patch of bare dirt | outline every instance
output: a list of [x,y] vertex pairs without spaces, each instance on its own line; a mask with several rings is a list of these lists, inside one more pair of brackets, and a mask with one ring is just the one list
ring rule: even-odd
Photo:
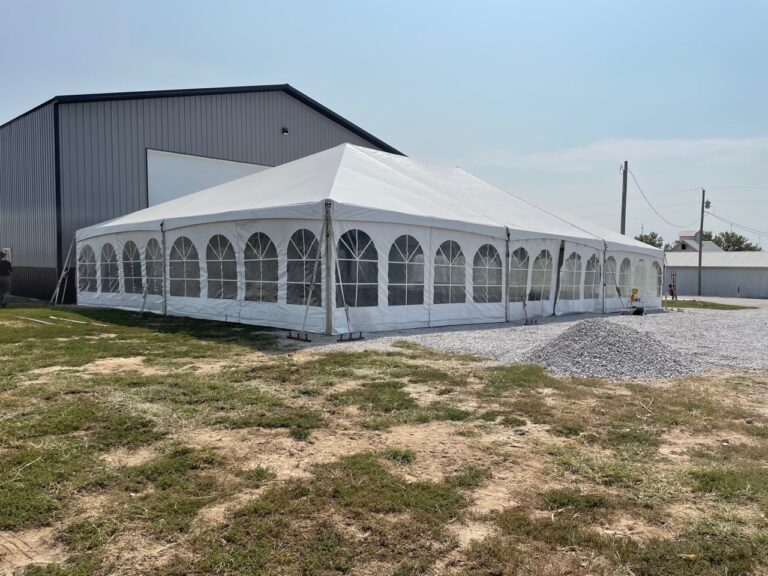
[[56,540],[56,529],[52,527],[16,532],[0,532],[0,574],[11,576],[20,569],[33,564],[60,562],[66,558],[66,554]]
[[234,511],[243,507],[249,503],[259,498],[266,488],[266,486],[255,489],[249,489],[238,492],[233,498],[204,507],[197,515],[195,522],[198,526],[204,529],[216,525],[224,524],[230,517]]
[[611,536],[628,537],[641,542],[647,541],[653,539],[672,539],[675,535],[674,530],[668,526],[661,526],[649,524],[639,517],[620,515],[613,519],[608,525],[598,528],[600,532]]
[[156,367],[145,365],[143,356],[125,357],[127,358],[117,357],[97,360],[82,367],[81,371],[88,373],[101,374],[115,372],[121,372],[134,371],[144,375],[155,375],[167,373],[166,371]]
[[146,446],[133,449],[119,448],[102,455],[102,459],[104,460],[108,467],[113,468],[132,466],[138,466],[144,464],[158,455],[157,449],[151,446]]
[[466,548],[474,542],[482,541],[496,532],[496,528],[492,523],[476,521],[468,521],[460,524],[455,523],[447,526],[448,530],[456,537],[460,548]]
[[658,454],[672,461],[685,461],[690,459],[690,451],[697,448],[715,448],[738,444],[754,444],[756,439],[731,431],[719,431],[703,434],[692,434],[684,430],[675,430],[662,435]]

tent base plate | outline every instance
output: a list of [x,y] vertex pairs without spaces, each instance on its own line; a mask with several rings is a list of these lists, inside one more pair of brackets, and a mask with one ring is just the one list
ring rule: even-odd
[[300,341],[305,342],[311,342],[311,337],[310,339],[308,332],[292,331],[289,330],[286,338],[288,339]]
[[341,334],[337,340],[337,342],[346,342],[362,340],[366,339],[362,334],[360,331],[356,337],[353,332],[345,335]]

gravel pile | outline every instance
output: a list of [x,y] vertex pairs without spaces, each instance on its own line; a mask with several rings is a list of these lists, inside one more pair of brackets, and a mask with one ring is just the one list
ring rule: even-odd
[[[404,340],[448,352],[474,354],[504,363],[542,362],[561,374],[653,379],[689,374],[705,374],[713,369],[731,371],[755,370],[768,373],[768,306],[754,310],[728,311],[687,310],[683,312],[652,313],[645,316],[581,315],[541,318],[537,325],[500,324],[408,330],[366,334],[366,341],[337,344],[333,338],[315,337],[311,346],[343,350],[377,349],[390,351],[393,342]],[[586,322],[593,323],[596,328],[579,327]]]
[[700,363],[691,355],[678,351],[663,343],[650,333],[640,331],[629,326],[599,319],[591,319],[577,322],[557,336],[528,354],[526,358],[528,362],[546,366],[556,373],[586,377],[594,377],[614,379],[657,379],[679,377],[701,372]]

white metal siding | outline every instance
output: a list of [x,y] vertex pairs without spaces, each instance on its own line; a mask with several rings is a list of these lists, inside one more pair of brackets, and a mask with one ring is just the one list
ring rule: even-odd
[[[707,267],[702,269],[702,296],[761,298],[768,298],[768,268],[715,268]],[[698,272],[696,268],[667,266],[665,273],[665,289],[671,281],[672,273],[676,274],[676,282],[678,294],[686,296],[696,296],[698,291]]]

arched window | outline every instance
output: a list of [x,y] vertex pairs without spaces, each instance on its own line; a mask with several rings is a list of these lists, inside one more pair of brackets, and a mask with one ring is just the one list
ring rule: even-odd
[[141,258],[139,250],[136,244],[131,241],[127,241],[124,246],[123,251],[123,273],[125,292],[132,294],[139,294],[143,293],[143,286],[141,266]]
[[634,284],[637,289],[639,294],[641,297],[647,295],[647,284],[646,265],[645,260],[641,259],[636,262],[635,276],[635,280]]
[[245,284],[245,300],[251,301],[276,303],[278,294],[278,257],[275,245],[265,233],[257,232],[249,237],[244,252]]
[[415,305],[422,305],[424,301],[424,255],[420,245],[416,239],[408,235],[402,235],[395,240],[389,252],[388,277],[388,306]]
[[654,261],[652,265],[654,270],[655,278],[655,294],[659,299],[662,295],[663,283],[663,275],[661,266],[658,262]]
[[322,259],[319,244],[316,237],[311,231],[304,229],[299,229],[291,236],[287,250],[287,303],[292,304],[316,306],[322,306]]
[[364,231],[353,229],[343,234],[338,241],[337,250],[337,260],[338,264],[336,294],[336,306],[365,307],[378,305],[378,256],[377,251],[370,237]]
[[502,262],[498,252],[495,247],[489,244],[485,244],[479,248],[474,257],[473,266],[473,300],[477,303],[493,303],[502,301]]
[[562,276],[560,288],[560,299],[565,300],[577,300],[581,298],[582,259],[580,255],[573,251],[563,264],[562,272]]
[[532,270],[531,285],[528,301],[550,300],[553,272],[553,261],[551,253],[547,250],[542,250],[533,262]]
[[616,298],[618,285],[617,266],[614,256],[609,256],[606,260],[605,267],[605,294],[606,298]]
[[161,245],[154,237],[148,241],[145,251],[145,265],[147,288],[147,293],[151,295],[163,295],[163,258]]
[[436,251],[434,270],[434,296],[433,300],[435,304],[456,303],[464,303],[466,299],[466,279],[465,258],[459,245],[454,241],[444,241]]
[[208,298],[215,299],[237,299],[237,268],[235,251],[229,239],[225,235],[215,234],[209,241],[206,249],[206,253]]
[[189,238],[181,236],[174,242],[170,251],[169,263],[170,267],[170,296],[200,297],[200,267],[198,253],[193,243]]
[[78,290],[82,292],[97,292],[97,271],[95,254],[91,246],[86,244],[81,248],[78,260]]
[[101,292],[106,293],[116,293],[120,292],[118,261],[117,254],[112,244],[107,243],[102,246],[100,261],[101,283]]
[[526,297],[529,269],[529,256],[527,252],[524,248],[520,247],[512,252],[510,260],[509,283],[509,302],[522,302]]
[[624,258],[621,263],[619,270],[619,286],[622,298],[628,298],[631,293],[632,283],[632,268],[630,258]]
[[598,256],[593,254],[587,261],[585,270],[584,287],[584,299],[596,299],[600,298],[601,290],[601,264]]

